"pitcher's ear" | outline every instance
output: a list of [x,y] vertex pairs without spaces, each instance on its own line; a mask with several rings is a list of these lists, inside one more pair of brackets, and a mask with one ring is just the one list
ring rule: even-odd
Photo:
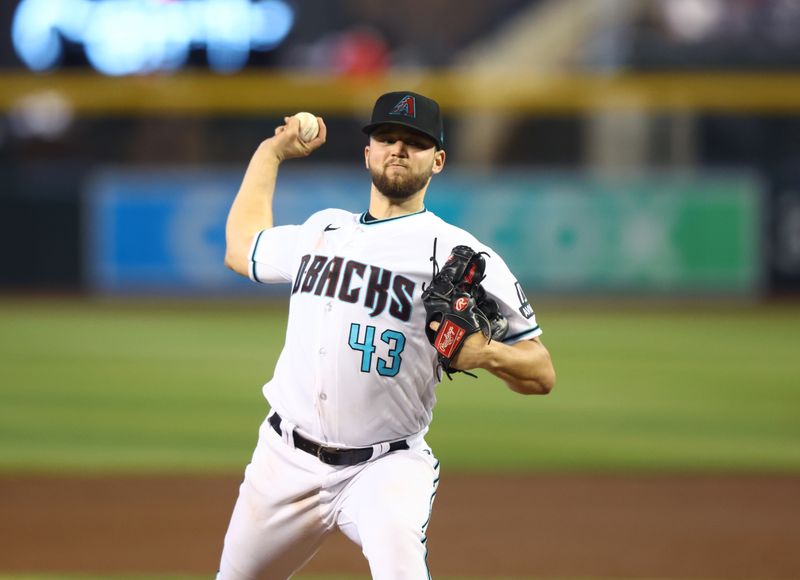
[[437,174],[443,170],[445,163],[446,158],[446,154],[444,150],[437,150],[434,155],[434,161],[432,169],[433,173]]

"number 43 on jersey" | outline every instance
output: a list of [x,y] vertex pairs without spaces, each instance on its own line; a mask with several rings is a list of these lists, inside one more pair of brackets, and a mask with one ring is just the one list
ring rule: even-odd
[[362,339],[362,326],[358,323],[351,323],[349,338],[349,345],[353,350],[361,352],[361,372],[370,373],[373,366],[373,358],[377,359],[375,367],[379,375],[390,377],[396,376],[400,370],[401,356],[406,340],[402,333],[392,330],[384,330],[380,335],[380,340],[389,346],[388,360],[378,357],[373,357],[376,349],[375,340],[376,330],[374,326],[365,325]]

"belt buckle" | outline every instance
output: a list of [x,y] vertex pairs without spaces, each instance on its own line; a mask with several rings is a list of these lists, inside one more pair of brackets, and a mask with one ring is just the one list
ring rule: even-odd
[[341,457],[340,452],[345,450],[338,447],[327,447],[323,445],[320,445],[317,451],[317,459],[329,465],[340,465],[339,458]]
[[[331,464],[331,465],[336,464],[330,462],[337,456],[338,448],[329,448],[325,446],[320,445],[317,450],[317,458],[324,463]],[[324,454],[325,458],[322,458]]]

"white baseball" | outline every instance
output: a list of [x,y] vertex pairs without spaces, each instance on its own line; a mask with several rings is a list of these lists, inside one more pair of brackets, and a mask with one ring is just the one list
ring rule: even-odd
[[294,115],[300,122],[300,129],[299,136],[302,141],[307,142],[316,138],[319,132],[319,125],[316,117],[312,114],[308,112],[300,112]]

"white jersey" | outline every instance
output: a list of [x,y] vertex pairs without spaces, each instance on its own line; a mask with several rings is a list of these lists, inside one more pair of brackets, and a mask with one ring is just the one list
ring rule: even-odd
[[259,283],[288,282],[292,284],[286,340],[272,379],[264,387],[264,394],[272,408],[304,434],[330,446],[362,447],[424,433],[431,421],[437,382],[437,354],[425,335],[425,310],[421,300],[422,285],[431,281],[434,238],[439,266],[445,263],[452,248],[460,244],[488,253],[484,288],[497,302],[510,323],[506,343],[529,339],[542,333],[521,287],[500,256],[465,231],[447,223],[429,211],[369,222],[362,215],[332,208],[313,214],[304,224],[274,227],[256,235],[251,251],[250,277]]

